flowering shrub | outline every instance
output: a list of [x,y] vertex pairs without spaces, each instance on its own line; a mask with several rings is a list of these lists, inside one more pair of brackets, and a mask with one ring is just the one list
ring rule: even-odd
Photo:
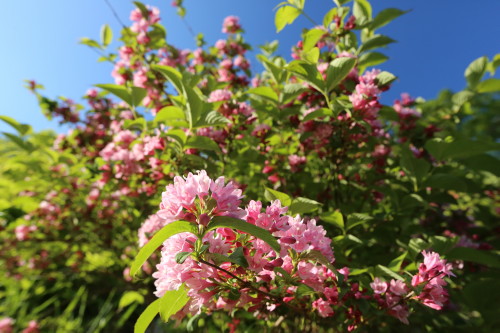
[[[1,116],[17,133],[5,133],[1,139],[0,218],[0,312],[0,331],[52,332],[57,331],[145,331],[148,326],[183,331],[251,331],[256,329],[286,331],[383,331],[408,330],[407,324],[421,331],[492,330],[500,322],[492,306],[500,289],[498,244],[498,131],[495,125],[500,87],[497,79],[483,77],[496,71],[499,56],[478,58],[465,70],[466,88],[459,92],[444,91],[431,102],[405,94],[391,105],[383,105],[382,97],[397,77],[379,68],[388,59],[378,50],[393,41],[377,30],[405,12],[391,7],[374,15],[368,0],[338,0],[319,25],[303,31],[289,58],[275,55],[277,43],[265,44],[256,58],[265,69],[255,75],[241,21],[233,15],[224,20],[221,31],[228,35],[209,46],[199,34],[195,51],[178,49],[166,41],[159,10],[135,1],[130,25],[122,30],[118,52],[104,54],[100,60],[110,61],[113,84],[98,84],[85,93],[83,106],[68,99],[52,99],[41,94],[42,86],[33,81],[27,82],[45,115],[71,127],[67,134],[34,133],[31,127]],[[304,1],[291,0],[281,3],[275,14],[278,32],[304,13]],[[110,28],[104,25],[100,42],[86,38],[82,43],[105,52],[113,37]],[[173,2],[182,17],[186,12],[182,0]]]

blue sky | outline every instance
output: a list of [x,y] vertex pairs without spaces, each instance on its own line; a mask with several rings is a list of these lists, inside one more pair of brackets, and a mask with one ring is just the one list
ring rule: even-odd
[[[48,1],[24,0],[3,2],[2,7],[4,13],[0,29],[2,76],[0,83],[1,114],[10,116],[39,130],[50,128],[63,131],[56,123],[47,121],[40,112],[35,98],[23,86],[23,79],[33,79],[46,86],[45,94],[50,97],[63,96],[78,101],[88,88],[97,83],[111,83],[111,63],[97,63],[98,55],[89,48],[78,44],[78,40],[83,37],[98,39],[101,25],[107,23],[112,27],[116,38],[119,33],[119,24],[103,0],[52,0]],[[435,97],[442,88],[461,90],[465,84],[463,73],[467,65],[473,60],[484,55],[490,57],[500,52],[500,0],[467,1],[407,0],[372,0],[374,14],[385,8],[391,7],[413,10],[379,31],[399,41],[382,51],[390,57],[389,61],[379,67],[400,77],[383,100],[389,104],[403,92],[429,99]],[[273,8],[280,0],[184,0],[189,13],[186,18],[195,32],[203,32],[207,41],[212,42],[224,37],[221,31],[222,20],[229,15],[239,16],[246,31],[245,37],[250,44],[257,45],[277,39],[281,41],[279,53],[288,58],[291,46],[299,39],[301,29],[311,25],[305,18],[299,18],[293,26],[288,26],[279,34],[275,33]],[[167,41],[181,48],[195,48],[193,39],[170,5],[171,0],[153,0],[144,2],[160,8],[162,20],[168,31]],[[322,21],[323,15],[334,3],[330,0],[306,0],[306,12],[318,22]],[[133,6],[131,1],[121,0],[109,0],[123,21],[128,24],[129,13]],[[10,130],[7,125],[0,123],[0,131]],[[111,49],[120,44],[113,42]],[[251,56],[252,63],[257,64],[256,60]]]

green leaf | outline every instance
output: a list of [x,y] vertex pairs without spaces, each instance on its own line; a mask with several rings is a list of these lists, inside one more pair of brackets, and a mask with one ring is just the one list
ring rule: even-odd
[[96,84],[95,86],[100,88],[111,93],[127,103],[128,105],[133,106],[132,96],[129,92],[126,87],[120,85],[112,84]]
[[184,86],[182,80],[182,75],[179,71],[174,68],[169,66],[153,65],[152,64],[151,68],[156,71],[160,73],[172,83],[179,94],[183,94],[184,88],[183,90]]
[[265,229],[261,228],[242,220],[230,217],[224,216],[216,216],[211,221],[208,226],[207,231],[213,230],[219,228],[227,228],[236,229],[247,233],[257,238],[262,240],[268,244],[276,253],[280,253],[280,246],[275,237]]
[[500,256],[484,250],[479,250],[471,248],[461,247],[456,247],[446,254],[446,258],[449,260],[461,260],[468,261],[480,264],[494,268],[500,268]]
[[137,320],[134,326],[134,333],[145,333],[147,328],[150,324],[156,315],[159,313],[160,299],[157,299],[148,306],[142,313]]
[[481,154],[486,152],[500,149],[500,144],[496,143],[482,141],[476,140],[463,139],[459,139],[447,144],[442,154],[442,158],[445,159],[449,158],[456,159],[465,158]]
[[137,303],[141,304],[144,303],[144,296],[138,292],[136,291],[128,291],[124,293],[120,299],[118,309],[122,309],[130,305],[130,304]]
[[359,213],[353,213],[347,216],[347,226],[346,230],[350,230],[356,226],[363,224],[373,219],[374,218],[370,216],[365,214]]
[[403,281],[404,281],[404,278],[400,275],[396,273],[387,267],[382,265],[377,265],[375,268],[376,274],[374,274],[378,276],[383,275],[396,279]]
[[239,247],[235,249],[232,254],[230,254],[228,258],[230,259],[230,261],[236,264],[246,268],[249,266],[246,257],[244,256],[244,252],[242,247]]
[[302,197],[298,197],[294,199],[293,200],[289,208],[290,210],[290,215],[302,214],[307,213],[314,211],[319,208],[322,204],[316,201],[306,198]]
[[478,84],[476,89],[478,93],[484,93],[499,92],[500,90],[500,79],[490,78],[483,81]]
[[326,32],[322,29],[311,29],[305,34],[303,44],[303,49],[302,47],[303,52],[307,52],[316,46],[317,43]]
[[374,30],[381,27],[386,25],[396,18],[404,14],[410,12],[394,8],[387,8],[378,13],[371,23],[371,27],[373,31]]
[[467,191],[467,186],[465,182],[460,178],[451,174],[446,174],[443,173],[439,174],[435,174],[429,177],[425,182],[425,186],[428,187],[447,190],[452,190],[460,192],[464,192]]
[[388,44],[393,43],[396,41],[384,35],[374,35],[363,43],[360,47],[358,51],[359,53],[370,50],[378,48],[387,46]]
[[146,6],[142,3],[138,1],[133,1],[133,2],[137,8],[141,11],[141,13],[144,18],[148,17],[149,13],[149,12]]
[[306,115],[303,119],[303,121],[306,121],[315,119],[321,117],[331,116],[333,115],[333,111],[329,109],[323,108],[316,110]]
[[401,267],[402,264],[408,253],[406,251],[399,256],[394,259],[388,264],[388,268],[393,271],[396,272],[400,271]]
[[328,223],[332,224],[336,226],[342,230],[344,230],[345,226],[344,220],[342,215],[340,211],[332,211],[334,212],[329,212],[325,213],[320,216],[320,219]]
[[135,119],[125,119],[123,127],[126,129],[130,129],[142,131],[146,129],[147,125],[147,123],[145,119],[143,118],[137,118]]
[[277,10],[277,11],[275,15],[275,20],[276,32],[280,32],[286,25],[291,24],[294,22],[297,17],[301,14],[300,10],[291,6],[286,5],[281,7]]
[[261,86],[261,87],[252,88],[247,91],[248,94],[254,94],[262,97],[266,99],[271,101],[276,104],[278,103],[278,96],[276,92],[270,87],[265,86]]
[[441,139],[437,138],[436,139],[428,140],[425,145],[425,149],[437,160],[442,160],[444,152],[448,146],[448,143],[441,140]]
[[413,154],[409,148],[405,147],[401,152],[401,165],[410,176],[414,177],[417,183],[420,183],[425,176],[427,175],[430,168],[430,164],[422,158],[416,158]]
[[213,110],[213,111],[208,112],[205,117],[205,119],[200,118],[198,122],[192,126],[194,127],[192,128],[199,128],[204,127],[215,126],[226,125],[230,123],[230,120],[217,111]]
[[187,232],[191,233],[196,234],[197,230],[194,224],[190,223],[186,221],[177,221],[168,224],[158,231],[148,243],[143,247],[141,249],[135,258],[131,266],[130,271],[130,276],[135,276],[144,264],[154,251],[163,244],[163,242],[172,236],[180,233]]
[[294,74],[308,83],[320,92],[324,92],[325,88],[325,83],[321,75],[317,69],[316,65],[310,64],[306,62],[298,60],[296,60],[289,63],[286,67],[286,69]]
[[282,206],[286,207],[291,205],[292,201],[290,197],[286,194],[266,187],[265,190],[264,197],[269,201],[278,200],[280,201]]
[[132,88],[131,86],[131,102],[133,106],[139,106],[144,98],[145,98],[147,94],[147,90],[143,88],[133,86]]
[[0,115],[0,120],[1,120],[6,123],[12,127],[22,136],[23,136],[32,132],[32,127],[26,124],[22,124],[18,122],[14,119],[10,117],[2,115]]
[[372,19],[372,8],[370,4],[367,0],[355,0],[353,8],[353,15],[356,17],[356,21],[361,25]]
[[185,115],[183,110],[178,107],[174,106],[168,106],[163,108],[156,114],[156,115],[154,120],[155,124],[160,123],[164,123],[169,124],[173,121],[178,120],[185,121]]
[[205,150],[209,150],[217,152],[220,152],[220,148],[218,144],[210,138],[205,136],[189,136],[184,147],[184,149],[195,148],[193,149]]
[[390,58],[381,53],[377,52],[370,52],[368,53],[364,53],[364,54],[360,56],[358,64],[359,66],[364,68],[369,67],[375,66],[383,63],[389,59]]
[[376,80],[377,85],[381,87],[386,86],[393,82],[395,79],[396,81],[396,76],[388,72],[384,71],[383,71],[377,75]]
[[315,47],[310,50],[306,52],[303,52],[302,55],[303,59],[308,62],[313,64],[317,64],[318,60],[319,60],[320,52],[318,47]]
[[187,258],[191,255],[192,252],[180,252],[176,254],[175,259],[176,263],[181,264],[183,264]]
[[187,290],[183,283],[178,290],[174,290],[166,291],[164,295],[160,299],[159,309],[160,317],[167,323],[169,319],[173,314],[174,315],[183,308],[190,299],[188,295]]
[[90,47],[101,49],[102,49],[101,45],[96,41],[86,37],[84,37],[80,39],[80,44],[86,45]]
[[304,260],[313,260],[318,262],[325,266],[333,272],[337,271],[336,270],[331,263],[320,251],[316,250],[306,250],[300,254],[300,258]]
[[470,88],[474,89],[478,84],[485,73],[487,68],[488,62],[488,58],[486,57],[480,57],[472,62],[466,69],[464,74]]
[[112,41],[113,35],[112,31],[109,25],[107,24],[106,24],[102,26],[101,31],[100,37],[101,39],[101,44],[105,47],[109,45]]
[[356,63],[356,59],[347,57],[341,57],[333,60],[330,64],[327,70],[326,77],[326,90],[330,91],[336,87],[340,83],[343,81],[354,67]]

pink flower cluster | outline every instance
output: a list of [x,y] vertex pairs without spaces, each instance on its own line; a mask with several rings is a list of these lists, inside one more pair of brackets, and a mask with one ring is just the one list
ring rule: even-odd
[[[5,317],[5,318],[0,319],[0,333],[13,333],[14,331],[14,321],[13,319],[9,317]],[[39,327],[37,321],[33,320],[31,320],[28,324],[28,325],[25,329],[20,332],[24,333],[39,333]]]
[[454,276],[451,271],[452,265],[439,257],[439,253],[422,251],[424,258],[424,262],[419,265],[418,275],[413,276],[411,283],[413,287],[417,287],[423,284],[424,286],[422,291],[415,297],[423,304],[437,310],[441,310],[444,304],[448,299],[448,294],[444,287],[448,284],[442,279],[446,276]]
[[222,31],[224,33],[235,33],[241,30],[241,26],[239,22],[239,18],[235,16],[229,16],[224,19]]
[[372,118],[375,118],[377,113],[381,106],[378,100],[381,91],[375,82],[376,77],[381,71],[377,69],[373,69],[372,71],[366,72],[363,76],[359,77],[359,83],[356,85],[355,90],[349,97],[354,109],[362,112]]
[[[249,311],[269,312],[282,305],[296,302],[298,306],[316,310],[320,316],[327,317],[333,315],[332,305],[338,304],[338,293],[336,287],[336,275],[327,267],[318,263],[314,256],[321,256],[331,263],[335,261],[330,239],[326,235],[326,231],[313,220],[303,220],[299,216],[293,217],[286,215],[287,209],[277,199],[264,209],[261,202],[252,200],[244,210],[240,208],[242,192],[231,183],[225,184],[223,177],[213,180],[208,177],[205,171],[201,171],[196,174],[189,174],[186,178],[176,177],[163,193],[159,212],[145,221],[139,232],[140,245],[147,243],[147,235],[167,224],[180,219],[203,225],[207,225],[214,216],[229,216],[238,218],[269,231],[276,238],[281,248],[280,253],[276,253],[269,244],[248,234],[239,233],[229,228],[222,228],[206,233],[202,239],[206,252],[199,261],[190,256],[180,264],[176,257],[179,252],[193,252],[195,248],[196,236],[188,233],[178,234],[166,240],[163,245],[160,262],[153,276],[156,280],[156,296],[161,297],[167,290],[176,290],[184,283],[188,289],[190,300],[177,315],[178,319],[189,313],[194,314],[204,309],[210,311],[221,309],[245,308]],[[316,297],[305,300],[303,296],[298,294],[297,287],[292,285],[280,291],[281,295],[274,297],[269,296],[271,291],[280,289],[283,277],[276,269],[284,271],[299,283],[305,284],[317,293]],[[214,258],[212,254],[227,256],[235,255],[240,250],[249,267]],[[240,292],[239,297],[230,296],[231,290]],[[231,275],[240,277],[240,280],[231,279]],[[235,284],[228,289],[227,284]],[[248,282],[240,283],[243,279]]]
[[[418,301],[422,304],[440,311],[448,299],[448,294],[444,287],[447,284],[443,277],[453,275],[451,272],[452,265],[441,258],[437,252],[429,252],[423,251],[424,262],[420,264],[418,274],[413,276],[410,288],[404,281],[398,280],[392,280],[388,283],[376,277],[370,285],[375,294],[374,297],[378,302],[381,307],[386,308],[389,314],[395,317],[405,324],[409,324],[408,318],[409,312],[407,302],[410,298]],[[385,293],[385,299],[381,297]]]

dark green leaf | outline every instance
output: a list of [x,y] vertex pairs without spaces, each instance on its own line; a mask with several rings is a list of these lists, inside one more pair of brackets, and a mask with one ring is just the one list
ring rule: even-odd
[[322,109],[316,110],[306,115],[303,119],[303,121],[306,121],[315,119],[321,117],[331,116],[333,115],[333,111],[329,109],[324,108],[320,108]]
[[314,250],[306,250],[300,254],[300,258],[303,260],[311,260],[316,261],[325,266],[333,272],[337,271],[336,270],[331,263],[320,251]]
[[243,248],[241,247],[239,247],[235,249],[232,254],[230,254],[228,258],[230,259],[230,261],[239,265],[246,268],[248,267],[248,263],[246,258],[244,255]]
[[218,144],[210,138],[209,137],[201,136],[190,136],[187,140],[185,145],[184,148],[185,149],[193,148],[201,150],[209,150],[213,151],[220,152],[220,148]]
[[359,53],[370,50],[378,48],[387,46],[388,44],[393,43],[396,41],[384,35],[374,35],[374,36],[364,42],[359,49]]
[[181,264],[183,264],[187,258],[191,255],[192,252],[180,252],[176,254],[175,259],[176,263]]
[[446,258],[449,260],[461,260],[468,261],[476,263],[495,268],[500,268],[500,256],[488,251],[475,249],[471,248],[461,247],[456,247],[446,254]]
[[320,219],[328,223],[332,224],[336,226],[342,230],[344,230],[345,226],[343,217],[340,211],[335,211],[333,212],[329,212],[325,213],[320,216]]
[[359,57],[359,66],[364,68],[369,67],[375,66],[383,63],[389,59],[386,55],[383,54],[378,52],[368,52],[370,53],[365,53]]
[[110,84],[96,84],[95,86],[100,88],[111,93],[127,103],[128,105],[133,106],[133,102],[131,94],[129,92],[126,87],[120,85]]
[[378,276],[382,275],[396,279],[403,281],[404,281],[404,278],[400,275],[396,273],[387,267],[382,265],[378,265],[375,267],[375,271],[378,273],[374,274]]

